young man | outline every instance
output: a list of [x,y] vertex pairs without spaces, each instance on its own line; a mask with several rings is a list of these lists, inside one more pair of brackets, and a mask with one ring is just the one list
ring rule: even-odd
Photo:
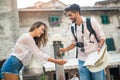
[[103,45],[105,41],[105,35],[97,21],[93,18],[90,18],[92,27],[96,33],[97,39],[98,37],[99,43],[96,39],[93,33],[90,37],[89,34],[90,36],[90,32],[87,28],[86,22],[86,18],[81,16],[80,6],[76,4],[74,4],[70,5],[71,6],[65,8],[65,10],[66,14],[70,17],[69,18],[73,23],[70,25],[73,27],[74,31],[71,32],[74,32],[73,38],[71,43],[68,47],[64,48],[60,48],[59,51],[61,52],[65,52],[70,50],[76,47],[77,45],[78,49],[78,58],[79,68],[80,80],[104,80],[104,70],[102,70],[98,72],[94,72],[94,73],[88,70],[89,69],[85,66],[83,66],[84,63],[88,55],[89,54],[95,51],[100,51],[100,50]]

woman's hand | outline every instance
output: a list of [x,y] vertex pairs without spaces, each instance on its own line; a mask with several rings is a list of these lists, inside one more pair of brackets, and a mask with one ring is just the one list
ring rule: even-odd
[[52,58],[48,58],[48,61],[59,64],[60,65],[62,65],[68,62],[67,60],[59,59]]
[[57,59],[56,63],[60,65],[62,65],[68,62],[67,60],[59,59]]

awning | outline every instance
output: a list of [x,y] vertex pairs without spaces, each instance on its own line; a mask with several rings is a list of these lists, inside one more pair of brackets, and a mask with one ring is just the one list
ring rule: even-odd
[[[64,67],[64,69],[74,69],[78,68],[78,60],[74,58],[70,59],[64,59],[69,61],[67,63],[63,65]],[[55,71],[55,64],[51,62],[47,62],[43,65],[45,68],[46,73],[48,71]]]
[[111,53],[110,56],[110,65],[109,63],[110,66],[114,65],[118,65],[119,64],[120,66],[120,53]]
[[[65,64],[64,65],[64,69],[76,69],[77,68],[78,70],[78,60],[74,58],[70,58],[72,59],[65,59],[69,61]],[[119,64],[120,66],[120,54],[115,53],[111,53],[110,56],[110,61],[109,66],[116,65],[118,65]],[[55,71],[55,64],[51,62],[46,62],[44,65],[46,73],[48,71]]]

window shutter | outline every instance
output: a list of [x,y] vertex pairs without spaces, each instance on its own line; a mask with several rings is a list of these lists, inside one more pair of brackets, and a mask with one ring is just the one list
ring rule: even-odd
[[103,15],[102,14],[101,19],[102,24],[109,24],[109,20],[107,15]]
[[116,50],[115,47],[113,38],[108,38],[106,39],[107,49],[109,51],[115,51]]
[[60,26],[60,17],[58,16],[50,16],[49,19],[50,26]]

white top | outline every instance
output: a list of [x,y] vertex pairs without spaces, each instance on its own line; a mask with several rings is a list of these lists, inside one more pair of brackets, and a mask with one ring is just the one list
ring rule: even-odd
[[17,41],[13,51],[11,55],[13,55],[17,57],[21,62],[22,60],[23,65],[26,66],[30,63],[32,55],[34,55],[36,59],[40,61],[40,62],[43,61],[43,62],[48,60],[49,56],[45,55],[47,54],[42,53],[42,51],[37,47],[33,38],[29,33],[26,33],[22,35]]
[[[97,43],[96,39],[93,34],[92,34],[89,39],[89,36],[90,32],[88,30],[86,24],[86,18],[84,17],[82,17],[83,22],[84,26],[84,34],[83,34],[82,33],[82,25],[78,26],[77,27],[77,38],[79,42],[82,42],[82,37],[81,39],[82,34],[84,37],[84,44],[85,52],[83,52],[85,53],[81,52],[80,48],[78,48],[78,59],[84,61],[86,60],[88,54],[92,52],[97,51],[98,45],[98,41]],[[97,36],[99,40],[101,39],[105,39],[105,35],[101,27],[98,23],[94,18],[91,18],[91,25],[94,30],[95,31]],[[75,44],[76,44],[76,42],[74,37],[72,34],[72,43]],[[95,43],[90,43],[90,38],[92,42],[93,40],[94,42]],[[75,26],[75,23],[74,23],[70,26]],[[76,32],[75,33],[76,35]]]

